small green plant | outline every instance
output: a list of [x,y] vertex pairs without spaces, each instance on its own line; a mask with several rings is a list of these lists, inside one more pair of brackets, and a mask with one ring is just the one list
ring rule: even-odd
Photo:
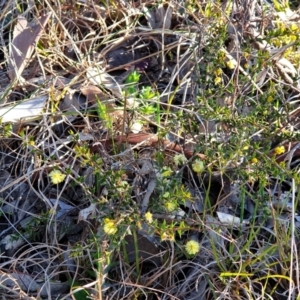
[[2,124],[2,122],[0,119],[0,137],[7,138],[9,138],[11,135],[13,127],[11,123],[8,123]]
[[134,95],[136,95],[138,91],[137,86],[138,83],[140,78],[140,75],[136,70],[129,74],[130,75],[126,78],[125,83],[126,84],[125,91],[125,96]]
[[111,112],[106,104],[103,104],[98,98],[97,100],[97,111],[98,115],[101,120],[105,121],[105,124],[108,129],[108,130],[112,132],[113,128],[113,120],[109,113]]

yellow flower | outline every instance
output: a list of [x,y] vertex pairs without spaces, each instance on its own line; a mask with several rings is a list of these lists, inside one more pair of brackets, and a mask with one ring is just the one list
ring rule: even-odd
[[179,191],[182,199],[187,200],[192,200],[192,196],[189,190],[183,185],[181,186]]
[[274,151],[276,155],[280,155],[284,153],[285,153],[285,147],[283,146],[279,146],[275,148]]
[[244,52],[243,55],[245,59],[246,57],[246,59],[250,57],[250,54],[248,52]]
[[146,220],[150,225],[153,221],[153,217],[152,213],[148,211],[149,212],[145,213],[145,218]]
[[163,232],[160,237],[161,239],[161,241],[165,241],[167,240],[171,241],[175,241],[175,238],[174,233],[167,232]]
[[281,47],[281,42],[278,38],[274,38],[273,40],[272,38],[272,44],[277,47]]
[[183,165],[186,161],[187,163],[187,158],[182,154],[176,154],[173,159],[176,165],[178,166],[179,165]]
[[165,203],[165,207],[168,212],[172,212],[172,211],[176,210],[177,206],[177,204],[175,202],[169,201]]
[[274,96],[270,95],[267,97],[267,102],[272,102],[274,98],[272,97]]
[[142,224],[140,220],[136,221],[136,226],[138,230],[141,230],[142,228]]
[[257,164],[258,163],[258,159],[255,157],[254,156],[251,160],[252,165],[253,164]]
[[31,146],[34,146],[35,145],[35,141],[33,140],[29,140],[28,144]]
[[67,176],[64,174],[59,170],[54,170],[50,172],[49,175],[50,178],[52,183],[54,184],[58,184],[64,181],[65,177]]
[[293,31],[297,31],[299,28],[297,24],[295,23],[293,23],[290,25],[290,29]]
[[233,59],[228,61],[227,60],[226,64],[229,69],[234,69],[236,67],[236,63]]
[[118,230],[117,227],[116,223],[113,219],[105,218],[104,221],[104,225],[103,229],[106,234],[110,235],[114,235],[117,231]]
[[187,242],[185,246],[186,252],[190,255],[194,255],[199,252],[200,248],[200,244],[197,242],[193,240],[191,240]]
[[222,79],[221,77],[217,76],[216,78],[215,76],[214,82],[216,85],[220,83],[221,83]]
[[221,68],[217,68],[214,72],[215,75],[218,76],[222,74],[223,72]]
[[199,160],[201,159],[197,159],[193,162],[192,166],[193,170],[197,173],[199,173],[203,172],[204,168],[204,164],[203,161]]

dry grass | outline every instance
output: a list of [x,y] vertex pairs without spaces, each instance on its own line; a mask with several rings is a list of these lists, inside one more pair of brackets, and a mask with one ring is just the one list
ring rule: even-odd
[[[271,5],[263,1],[131,1],[11,1],[0,2],[0,96],[1,102],[0,151],[0,294],[3,299],[237,299],[300,299],[298,246],[300,222],[299,214],[299,102],[300,97],[299,66],[300,13],[294,2],[276,1]],[[192,254],[188,244],[191,240],[199,250]]]

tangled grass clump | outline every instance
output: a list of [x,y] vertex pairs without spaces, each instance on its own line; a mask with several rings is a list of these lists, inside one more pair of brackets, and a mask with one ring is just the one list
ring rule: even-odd
[[0,2],[1,45],[0,126],[0,294],[6,299],[243,299],[296,299],[300,298],[299,263],[299,160],[299,53],[300,13],[294,2],[273,0],[273,4],[262,1],[183,1],[179,0],[159,1],[18,1]]

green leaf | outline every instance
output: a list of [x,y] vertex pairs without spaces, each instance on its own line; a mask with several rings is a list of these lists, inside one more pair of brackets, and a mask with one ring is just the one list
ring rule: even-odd
[[130,73],[128,77],[126,78],[125,83],[127,84],[138,83],[138,82],[140,78],[140,74],[136,71],[132,71],[134,72]]
[[145,86],[147,87],[143,87],[140,94],[140,98],[143,99],[147,99],[145,100],[153,98],[157,95],[156,94],[152,89],[150,86]]
[[106,121],[106,125],[108,129],[112,130],[113,126],[113,122],[111,117],[109,115],[107,110],[107,106],[104,104],[99,100],[97,100],[97,111],[99,118],[105,121]]
[[[81,290],[79,291],[78,291],[74,293],[73,292],[73,297],[74,296],[76,300],[86,300],[90,299],[89,294],[86,290]],[[76,281],[74,281],[71,279],[69,279],[68,282],[70,285],[72,290],[74,290],[79,287],[80,287],[80,283]]]

